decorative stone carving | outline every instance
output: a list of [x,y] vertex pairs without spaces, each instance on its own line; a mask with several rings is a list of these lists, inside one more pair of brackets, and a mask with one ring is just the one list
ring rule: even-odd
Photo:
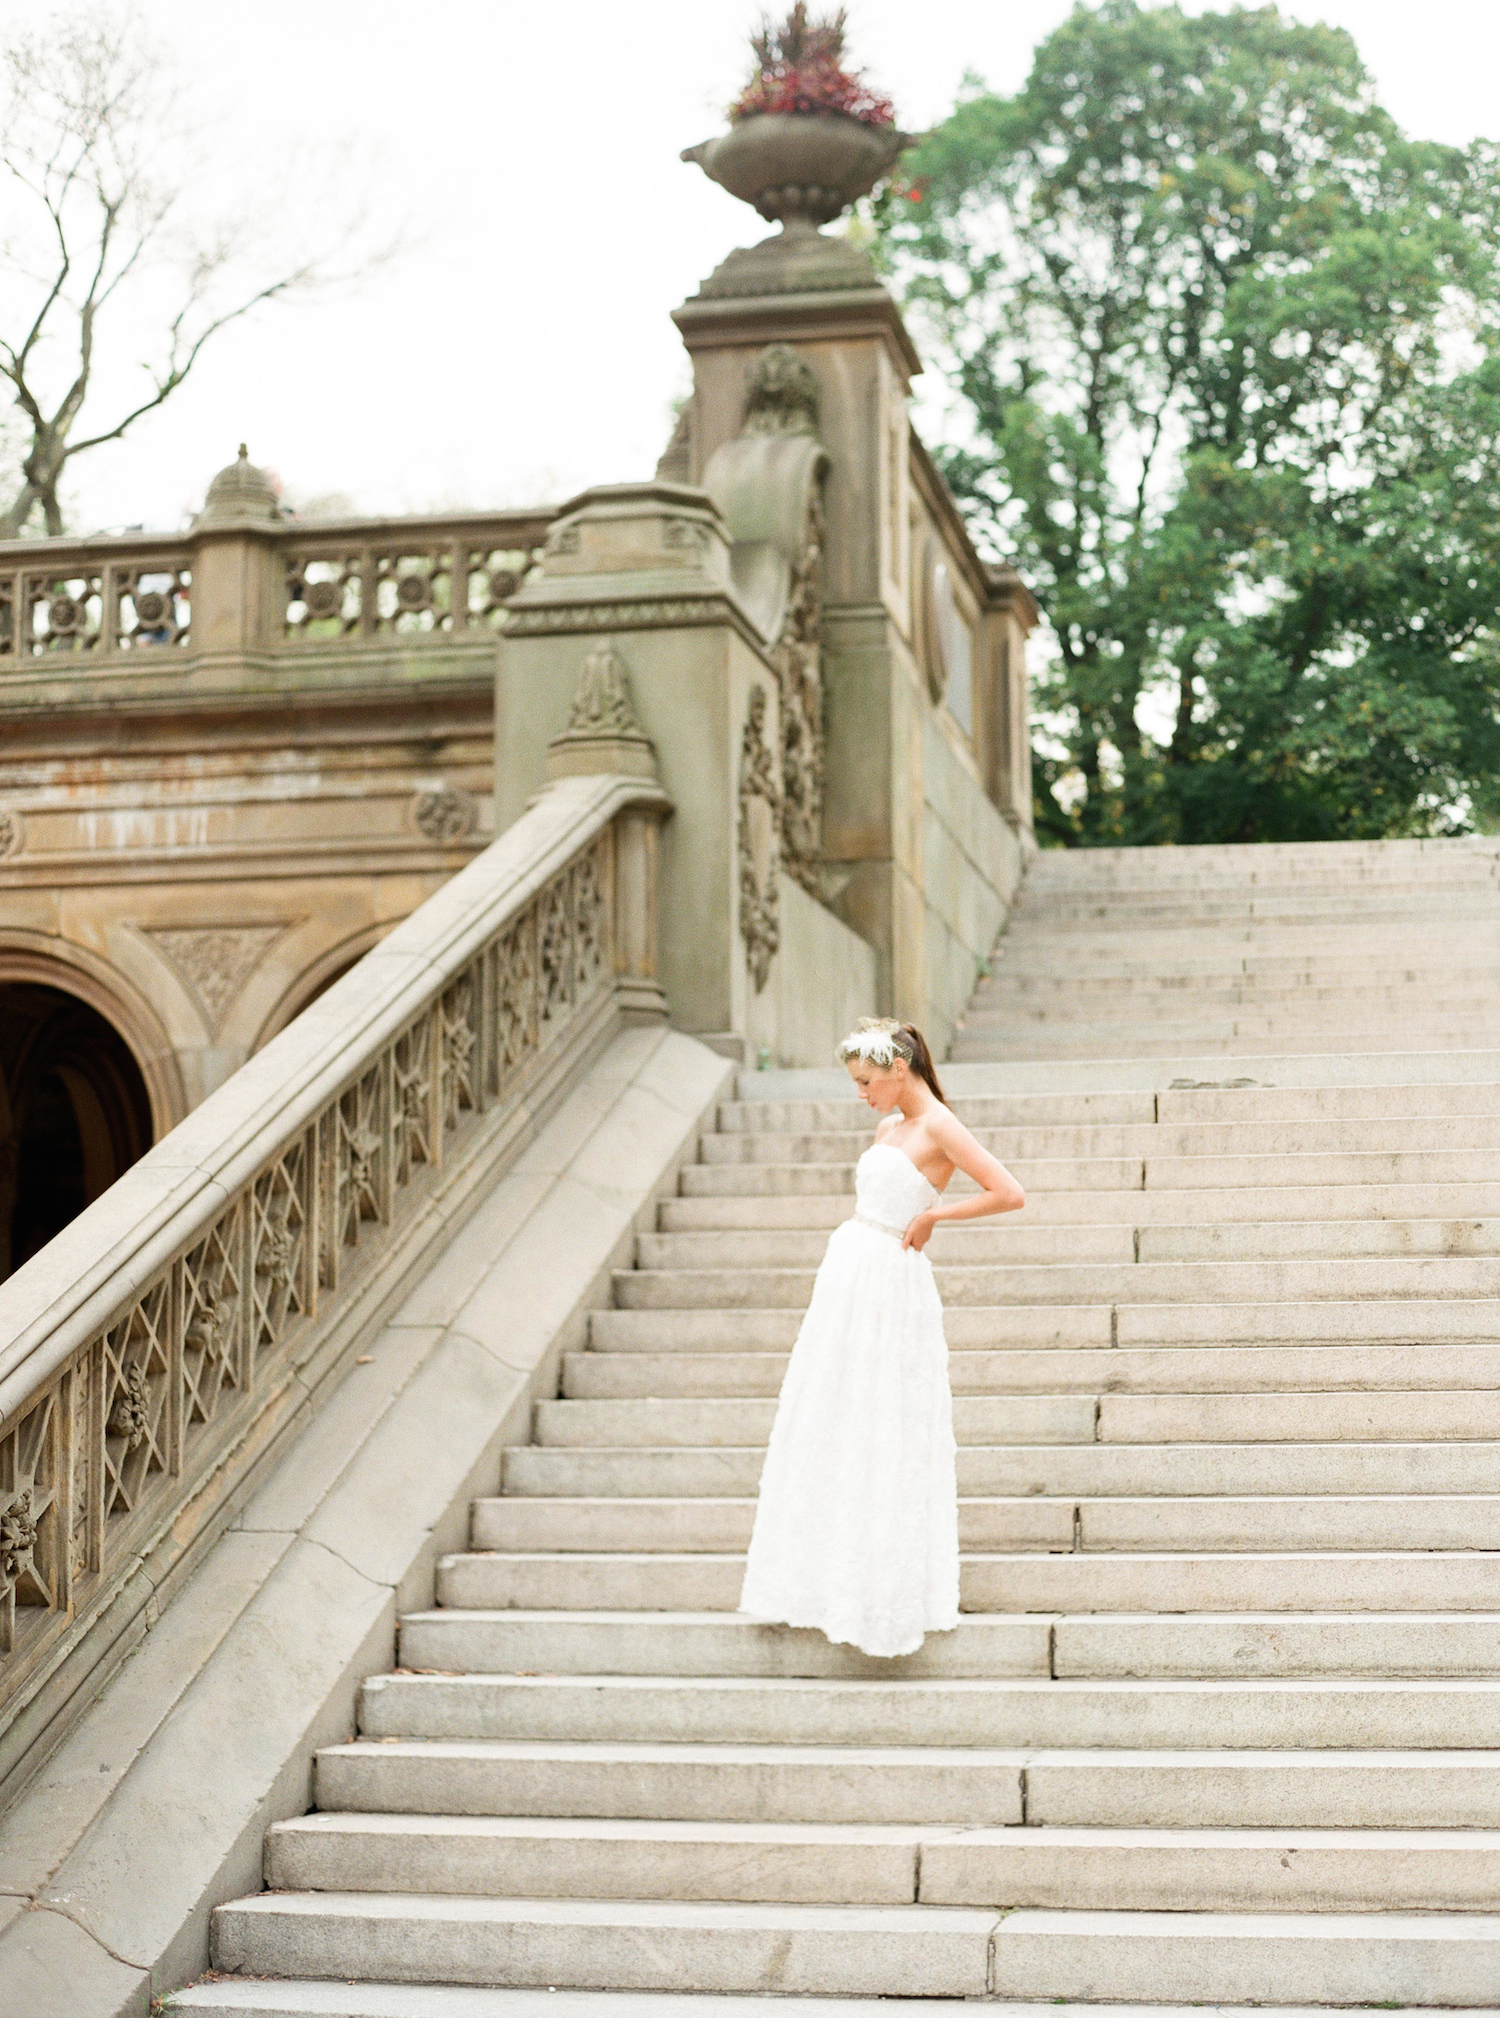
[[642,731],[630,691],[628,666],[611,641],[605,641],[586,656],[564,735],[642,736]]
[[0,1587],[11,1588],[34,1568],[34,1551],[39,1533],[39,1524],[33,1513],[33,1492],[28,1488],[17,1494],[0,1514]]
[[127,1450],[135,1450],[145,1438],[149,1425],[149,1391],[144,1363],[136,1359],[125,1369],[121,1386],[115,1397],[106,1426],[109,1435],[123,1439]]
[[604,640],[586,655],[565,730],[549,742],[547,765],[548,779],[591,773],[655,776],[655,754],[634,707],[627,664],[611,640]]
[[732,534],[731,571],[742,600],[768,643],[778,683],[781,733],[780,855],[789,873],[809,892],[821,898],[821,822],[825,761],[821,674],[822,562],[824,538],[822,485],[829,461],[816,433],[819,391],[814,374],[791,344],[774,343],[764,348],[748,371],[742,434],[715,452],[703,479]]
[[548,556],[577,555],[581,546],[581,528],[575,523],[565,523],[554,527],[548,537],[545,550]]
[[437,843],[448,843],[463,839],[473,830],[477,817],[476,804],[469,794],[453,788],[439,788],[418,794],[413,802],[412,815],[414,825],[430,840]]
[[742,737],[738,792],[737,846],[740,894],[740,927],[756,992],[763,990],[769,977],[771,962],[779,946],[779,896],[778,877],[780,801],[772,751],[765,737],[766,692],[758,683],[751,688],[749,709]]
[[710,539],[709,528],[701,521],[675,518],[667,521],[663,534],[663,543],[668,549],[691,551],[701,551],[708,546]]
[[272,944],[289,929],[289,920],[255,926],[233,927],[223,926],[147,928],[145,936],[170,964],[196,998],[212,1033],[217,1034],[233,998]]
[[542,605],[528,609],[511,608],[507,624],[508,635],[549,634],[596,631],[611,625],[634,630],[732,621],[736,613],[733,605],[723,596],[712,594],[681,598],[656,598],[627,603]]
[[821,583],[824,528],[822,486],[814,481],[809,490],[802,554],[793,577],[783,628],[772,656],[778,677],[782,739],[781,839],[783,858],[790,874],[811,894],[822,897],[818,873],[825,766],[825,740],[821,678]]
[[819,388],[814,374],[791,345],[779,342],[768,345],[747,371],[747,393],[742,434],[749,436],[762,435],[817,434]]
[[0,859],[20,854],[25,842],[25,828],[22,816],[16,809],[0,809]]

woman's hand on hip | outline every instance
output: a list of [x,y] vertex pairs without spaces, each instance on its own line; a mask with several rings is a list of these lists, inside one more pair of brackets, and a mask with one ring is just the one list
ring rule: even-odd
[[920,1213],[913,1218],[903,1234],[902,1247],[920,1252],[924,1249],[937,1222],[937,1215],[929,1210]]

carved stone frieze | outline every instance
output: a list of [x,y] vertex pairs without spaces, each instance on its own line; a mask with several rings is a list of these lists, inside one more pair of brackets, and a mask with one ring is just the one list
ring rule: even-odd
[[780,939],[778,868],[779,864],[780,796],[772,750],[765,736],[766,692],[758,683],[752,687],[747,718],[742,737],[738,790],[737,846],[740,894],[740,928],[756,993],[764,989]]
[[25,842],[25,830],[22,815],[13,808],[0,809],[0,860],[21,853]]
[[272,945],[289,929],[291,920],[240,927],[213,926],[145,928],[144,936],[171,966],[198,1002],[211,1032],[217,1035],[230,1005],[248,977]]
[[735,608],[724,596],[713,594],[696,597],[666,598],[626,602],[539,605],[524,609],[510,608],[506,629],[511,635],[556,634],[567,632],[659,628],[717,623],[732,620]]

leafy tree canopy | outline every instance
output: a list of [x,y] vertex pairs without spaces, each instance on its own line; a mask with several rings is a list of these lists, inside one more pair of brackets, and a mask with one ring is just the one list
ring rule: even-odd
[[1379,105],[1347,33],[1286,21],[1273,6],[1187,16],[1178,7],[1108,0],[1076,10],[1037,50],[1029,82],[1011,99],[973,88],[909,161],[910,185],[888,192],[878,211],[884,249],[928,342],[961,394],[962,438],[943,459],[982,536],[1017,561],[1052,618],[1059,653],[1039,677],[1038,827],[1048,840],[1075,844],[1345,838],[1451,831],[1500,818],[1500,157],[1488,142],[1463,150],[1408,141]]

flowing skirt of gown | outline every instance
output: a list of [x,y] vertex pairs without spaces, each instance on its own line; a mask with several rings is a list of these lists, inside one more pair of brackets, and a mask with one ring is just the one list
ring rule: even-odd
[[761,1620],[821,1630],[831,1641],[852,1644],[871,1656],[892,1657],[916,1651],[926,1632],[950,1630],[957,1624],[959,1578],[955,1439],[941,1303],[927,1255],[900,1247],[900,1233],[939,1195],[902,1149],[876,1143],[861,1156],[856,1172],[856,1213],[829,1240],[783,1382],[766,1458],[739,1609]]

